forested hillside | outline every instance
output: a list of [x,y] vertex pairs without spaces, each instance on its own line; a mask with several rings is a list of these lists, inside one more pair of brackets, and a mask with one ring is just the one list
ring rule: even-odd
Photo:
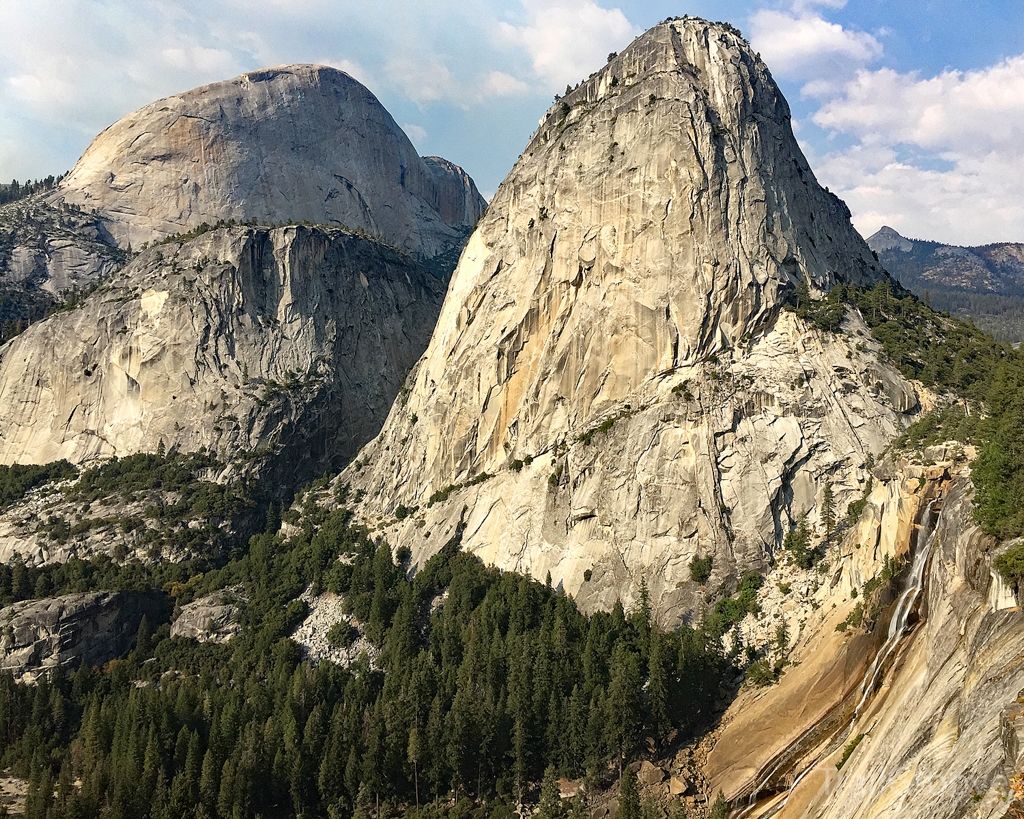
[[1018,342],[1024,339],[1024,246],[1012,243],[999,243],[977,247],[961,247],[942,244],[938,242],[906,239],[890,228],[883,228],[867,240],[891,275],[930,306],[975,324],[1001,341]]
[[[451,543],[410,580],[387,546],[350,524],[347,511],[325,512],[311,492],[304,501],[299,532],[285,538],[274,523],[221,568],[165,585],[178,605],[211,589],[241,585],[249,600],[243,631],[226,647],[169,638],[166,624],[143,625],[133,654],[102,669],[81,668],[68,676],[59,673],[35,686],[17,685],[8,675],[0,680],[0,737],[3,765],[31,781],[26,817],[330,816],[364,812],[372,802],[412,811],[454,797],[454,816],[465,812],[466,798],[488,806],[488,812],[511,815],[513,804],[534,798],[533,789],[549,764],[566,776],[605,780],[619,771],[613,763],[631,759],[644,739],[658,743],[674,728],[691,732],[708,722],[726,661],[711,634],[686,627],[668,634],[653,624],[648,606],[583,616],[568,596],[530,579],[489,569]],[[353,617],[380,652],[375,662],[365,658],[347,669],[328,663],[311,666],[288,636],[306,612],[298,596],[309,585],[344,594]],[[158,569],[137,566],[130,583],[165,580]]]

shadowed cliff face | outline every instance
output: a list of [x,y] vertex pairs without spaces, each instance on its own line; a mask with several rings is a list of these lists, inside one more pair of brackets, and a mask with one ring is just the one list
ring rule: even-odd
[[46,462],[63,458],[78,462],[94,457],[157,450],[161,441],[168,450],[194,451],[204,446],[226,459],[247,453],[274,453],[273,466],[284,485],[339,467],[379,429],[408,369],[424,349],[442,298],[442,285],[422,267],[384,245],[340,231],[294,227],[277,229],[229,228],[213,231],[185,243],[170,243],[147,251],[79,307],[36,324],[0,351],[0,462]]
[[443,160],[420,158],[409,140],[371,92],[343,72],[323,66],[294,65],[251,72],[231,80],[208,85],[152,103],[108,127],[93,142],[52,198],[100,212],[120,246],[135,245],[218,220],[305,221],[346,225],[380,235],[397,247],[430,258],[461,242],[464,229],[474,224],[486,206],[470,178],[458,167]]
[[[742,40],[721,27],[690,19],[655,27],[551,109],[498,193],[463,253],[429,348],[410,381],[409,398],[395,407],[382,434],[342,479],[367,490],[363,518],[387,524],[398,505],[420,510],[387,531],[423,558],[444,543],[466,508],[465,546],[497,564],[561,582],[587,606],[611,606],[617,596],[632,599],[644,577],[660,610],[672,619],[695,610],[704,593],[688,579],[688,562],[701,549],[715,555],[715,584],[763,561],[793,516],[814,508],[827,475],[849,499],[857,494],[866,455],[880,450],[918,403],[912,389],[861,341],[819,335],[780,310],[786,294],[800,280],[821,291],[840,281],[869,285],[884,275],[854,228],[844,205],[818,186],[791,133],[788,108],[765,67]],[[445,491],[488,473],[497,477],[463,490]],[[844,330],[865,332],[853,316]]]
[[167,615],[167,601],[162,593],[95,592],[19,602],[0,610],[0,669],[27,680],[56,667],[74,668],[81,664],[97,666],[127,653],[132,647],[142,619],[146,617],[151,624],[163,622]]

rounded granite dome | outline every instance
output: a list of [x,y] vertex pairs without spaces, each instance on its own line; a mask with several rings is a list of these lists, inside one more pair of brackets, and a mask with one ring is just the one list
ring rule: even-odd
[[203,86],[147,105],[110,126],[97,137],[62,184],[58,196],[67,202],[98,211],[109,220],[111,232],[120,244],[138,244],[219,220],[306,221],[344,225],[369,231],[410,252],[429,257],[449,249],[479,217],[485,204],[470,178],[454,164],[422,159],[389,113],[369,90],[342,71],[318,65],[292,65],[250,72],[230,80]]

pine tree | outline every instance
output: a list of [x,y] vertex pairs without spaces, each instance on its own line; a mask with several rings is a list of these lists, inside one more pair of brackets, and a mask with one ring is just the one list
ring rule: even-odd
[[709,819],[728,819],[729,813],[729,807],[728,803],[725,799],[723,794],[720,790],[709,814]]
[[556,768],[549,764],[545,771],[541,787],[540,799],[535,819],[564,819],[565,814],[560,793]]
[[636,630],[641,653],[646,656],[649,649],[649,640],[652,623],[652,612],[648,587],[645,578],[641,578],[640,587],[638,598],[630,617],[630,621]]
[[143,765],[140,798],[149,802],[156,786],[158,775],[163,769],[156,726],[151,723],[149,730]]
[[656,630],[651,634],[648,667],[647,702],[651,728],[656,738],[665,733],[670,725],[667,709],[669,681],[666,666],[666,659],[663,655],[663,636]]
[[164,811],[166,807],[168,798],[168,793],[166,775],[161,767],[157,774],[152,791],[152,795],[148,801],[151,819],[162,819]]
[[52,774],[47,764],[38,764],[34,769],[29,779],[28,789],[25,802],[24,819],[48,819],[53,800],[53,783]]
[[648,796],[642,800],[640,812],[641,819],[661,819],[661,813],[655,800]]
[[572,800],[568,814],[568,819],[590,819],[588,799],[585,790],[581,789]]
[[638,783],[636,773],[627,767],[624,771],[620,780],[620,791],[616,819],[642,819]]
[[235,776],[236,766],[233,760],[227,759],[224,764],[221,771],[220,786],[217,798],[217,812],[222,819],[231,819],[235,803],[235,792],[236,780]]
[[621,641],[616,644],[612,654],[611,669],[611,680],[609,684],[605,709],[606,733],[608,743],[617,753],[621,770],[622,760],[627,751],[632,747],[637,738],[637,727],[640,721],[640,700],[641,680],[639,658]]
[[825,541],[826,545],[830,545],[833,537],[836,519],[833,489],[832,482],[827,482],[824,489],[822,504],[821,517],[825,532]]
[[210,816],[214,816],[216,811],[216,805],[220,782],[218,764],[212,748],[208,748],[203,756],[199,785],[199,790],[201,802]]
[[413,767],[415,800],[416,806],[419,809],[419,788],[418,765],[422,756],[422,744],[418,727],[414,726],[410,731],[407,749],[407,757],[408,761]]
[[679,799],[675,797],[669,809],[668,819],[687,819],[687,812],[685,807]]
[[371,819],[372,812],[370,796],[365,785],[361,785],[356,800],[352,819]]
[[797,519],[795,528],[788,532],[783,543],[784,548],[789,552],[794,563],[804,569],[809,569],[813,565],[814,556],[810,546],[810,535],[805,514],[801,514]]

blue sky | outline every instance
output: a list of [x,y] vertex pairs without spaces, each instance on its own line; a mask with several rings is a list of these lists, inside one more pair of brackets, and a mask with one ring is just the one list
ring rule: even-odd
[[849,203],[857,226],[866,236],[885,223],[910,236],[966,244],[1024,239],[1024,0],[961,2],[950,0],[430,0],[361,1],[347,0],[35,0],[31,3],[0,0],[0,179],[36,177],[68,169],[97,132],[126,113],[157,98],[258,67],[291,62],[323,62],[348,70],[379,97],[424,154],[439,154],[464,166],[489,196],[512,165],[555,92],[599,69],[609,51],[623,49],[636,34],[668,16],[692,14],[736,24],[763,56],[791,103],[798,137],[819,179]]

